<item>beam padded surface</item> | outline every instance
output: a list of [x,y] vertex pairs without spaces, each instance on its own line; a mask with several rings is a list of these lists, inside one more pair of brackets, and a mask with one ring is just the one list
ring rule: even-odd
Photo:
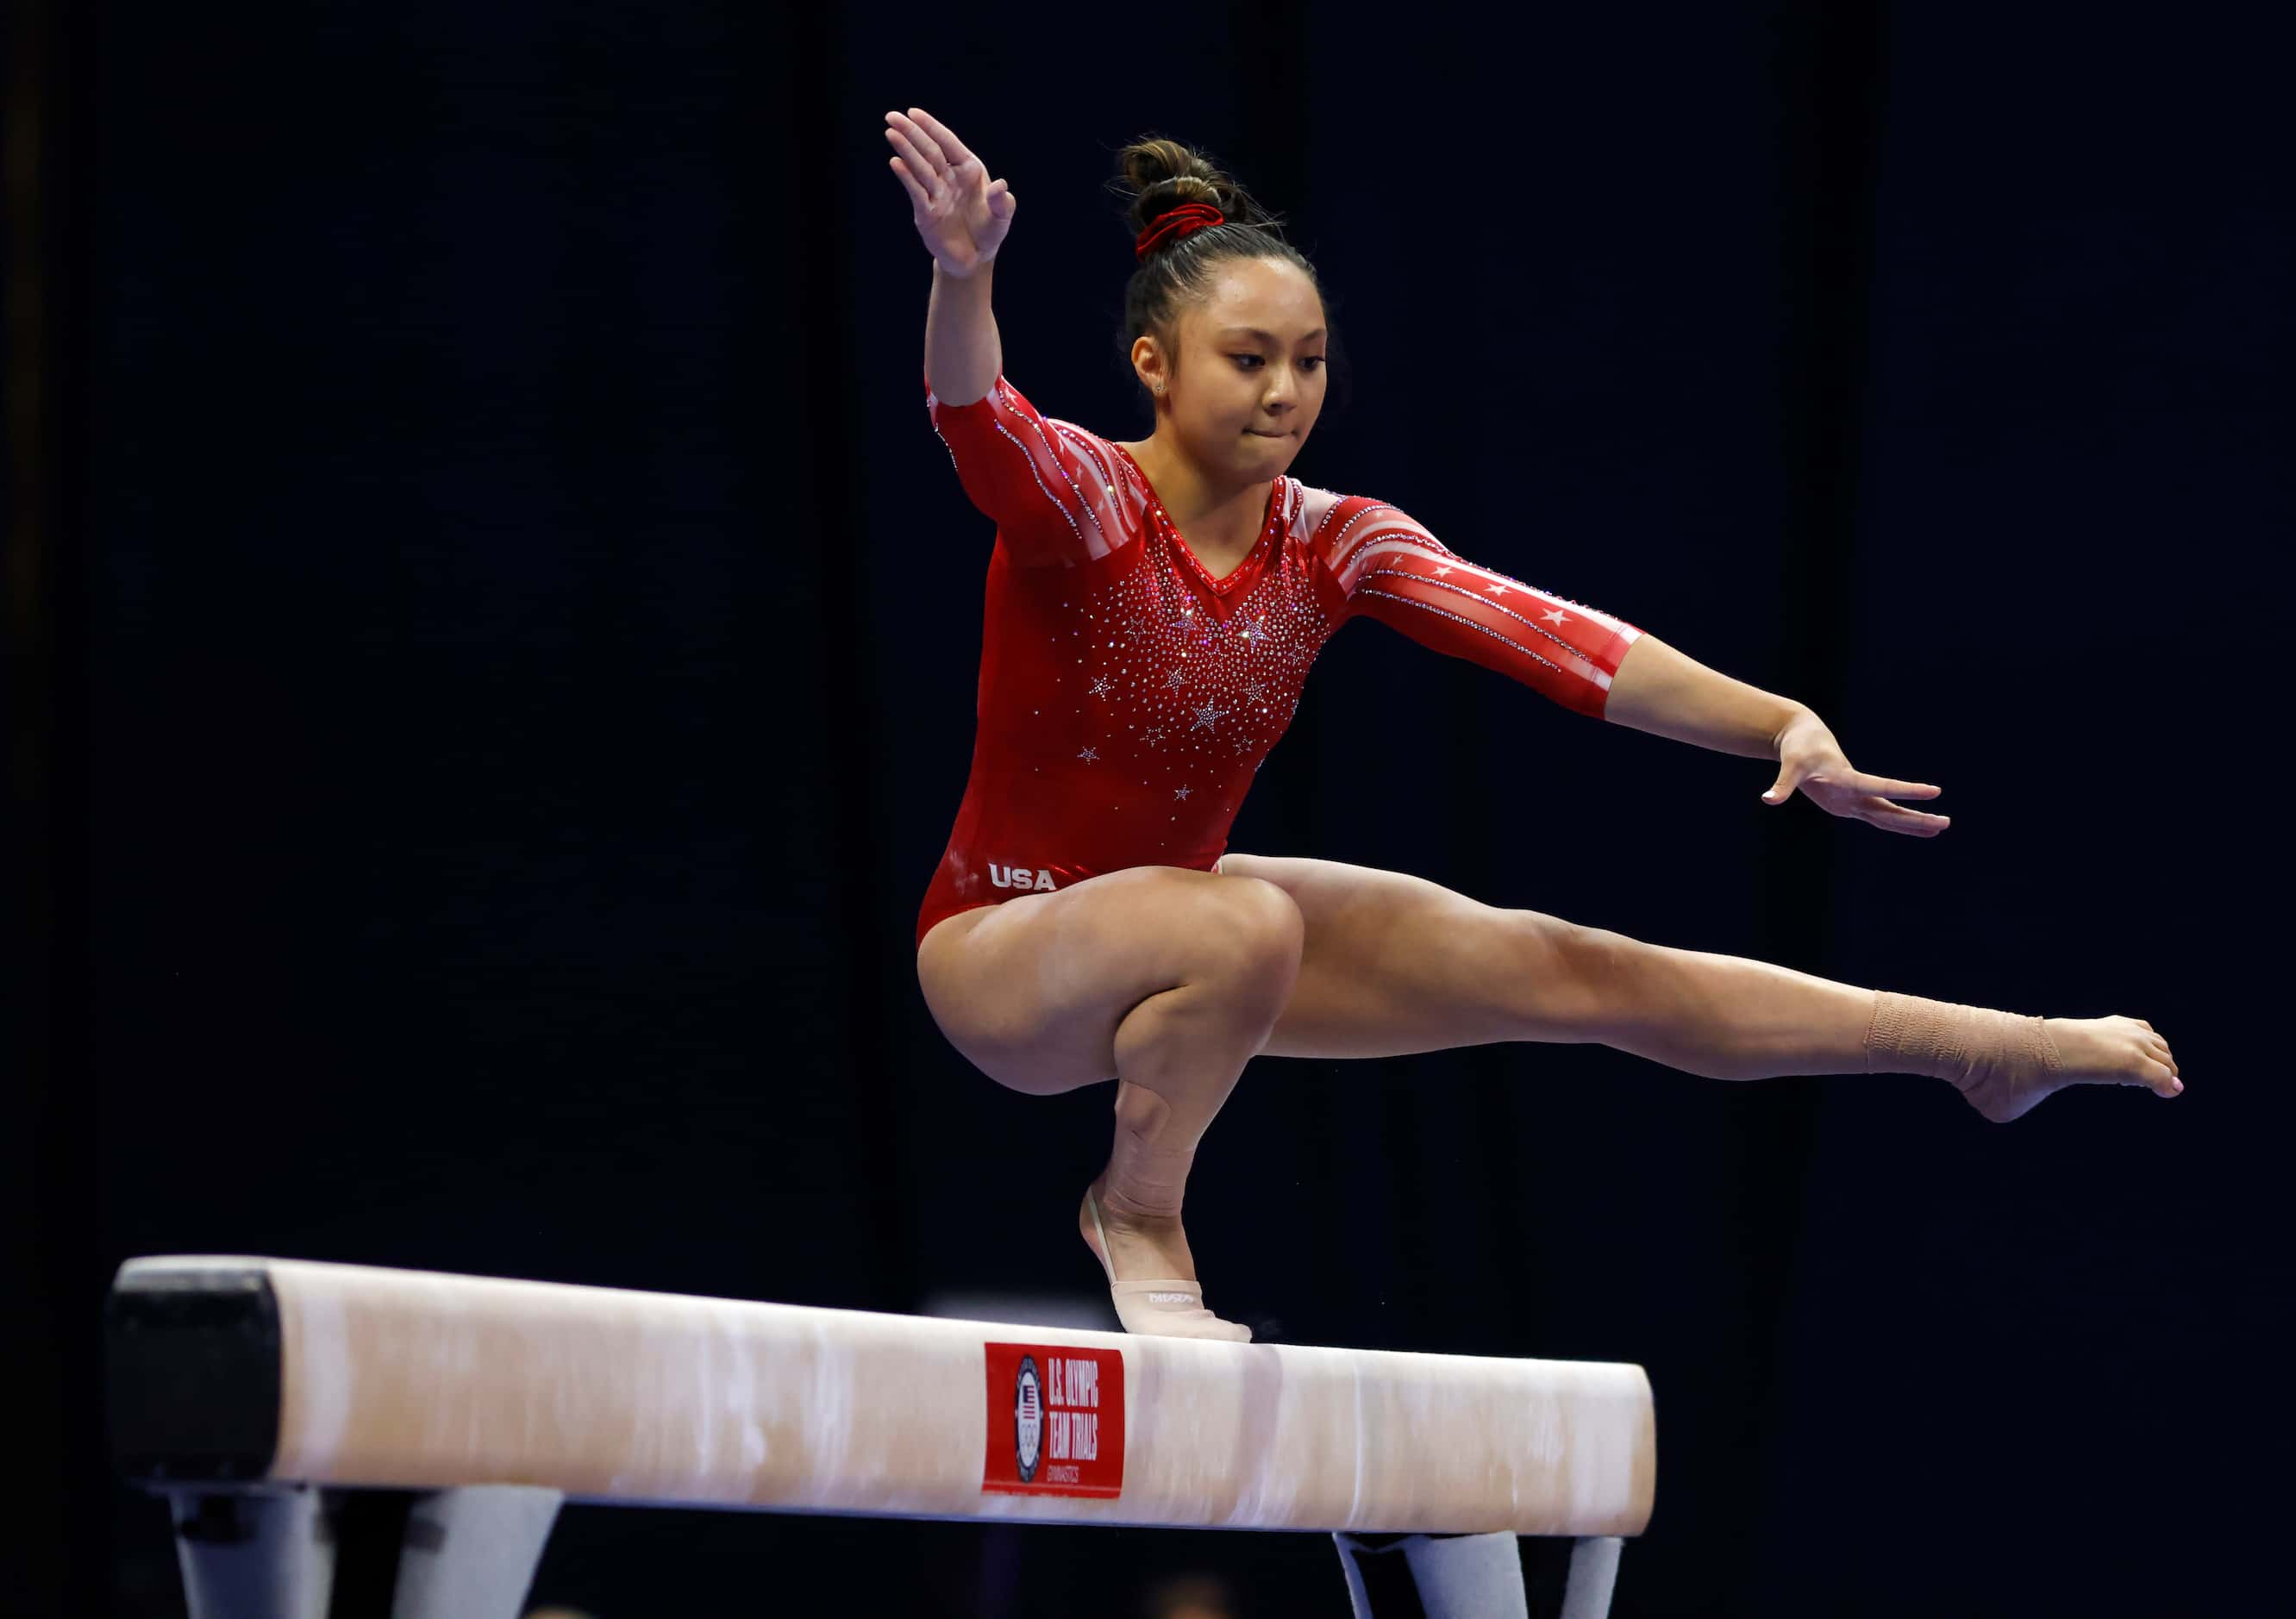
[[[1578,1536],[1639,1534],[1652,1514],[1655,1474],[1654,1411],[1649,1380],[1639,1366],[1209,1342],[964,1321],[259,1257],[167,1256],[128,1261],[114,1295],[194,1273],[241,1289],[262,1285],[276,1304],[279,1407],[270,1480],[410,1489],[504,1483],[550,1486],[577,1500],[934,1517],[989,1517],[1261,1529],[1483,1532]],[[1016,1448],[1037,1460],[1032,1477],[1014,1472]],[[164,1358],[165,1345],[144,1343],[137,1364]]]

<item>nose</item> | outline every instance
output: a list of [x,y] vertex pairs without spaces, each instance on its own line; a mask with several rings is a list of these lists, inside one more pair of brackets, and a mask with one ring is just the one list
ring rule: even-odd
[[1300,372],[1293,366],[1286,364],[1267,366],[1265,372],[1266,383],[1264,403],[1271,413],[1293,403],[1304,387]]

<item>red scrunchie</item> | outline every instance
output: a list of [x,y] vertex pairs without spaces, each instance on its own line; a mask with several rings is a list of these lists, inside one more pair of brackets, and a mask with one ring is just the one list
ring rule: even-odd
[[1207,204],[1193,203],[1185,205],[1159,216],[1150,228],[1140,234],[1136,244],[1136,260],[1144,260],[1151,251],[1168,239],[1177,239],[1196,230],[1226,223],[1226,217],[1218,209]]

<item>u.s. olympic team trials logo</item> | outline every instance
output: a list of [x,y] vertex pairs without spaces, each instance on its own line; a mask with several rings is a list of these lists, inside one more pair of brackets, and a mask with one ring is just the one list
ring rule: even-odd
[[981,1396],[982,1489],[983,1492],[1115,1498],[1122,1495],[1125,1432],[1125,1351],[1119,1347],[983,1341]]
[[1016,1464],[1021,1483],[1032,1483],[1039,1462],[1044,1426],[1044,1408],[1040,1376],[1033,1355],[1022,1355],[1015,1378],[1013,1412]]

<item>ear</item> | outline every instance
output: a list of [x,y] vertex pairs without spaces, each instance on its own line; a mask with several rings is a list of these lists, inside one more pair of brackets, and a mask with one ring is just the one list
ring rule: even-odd
[[1136,373],[1145,388],[1152,395],[1160,394],[1170,384],[1166,358],[1154,337],[1144,334],[1136,340],[1131,352],[1131,357]]

